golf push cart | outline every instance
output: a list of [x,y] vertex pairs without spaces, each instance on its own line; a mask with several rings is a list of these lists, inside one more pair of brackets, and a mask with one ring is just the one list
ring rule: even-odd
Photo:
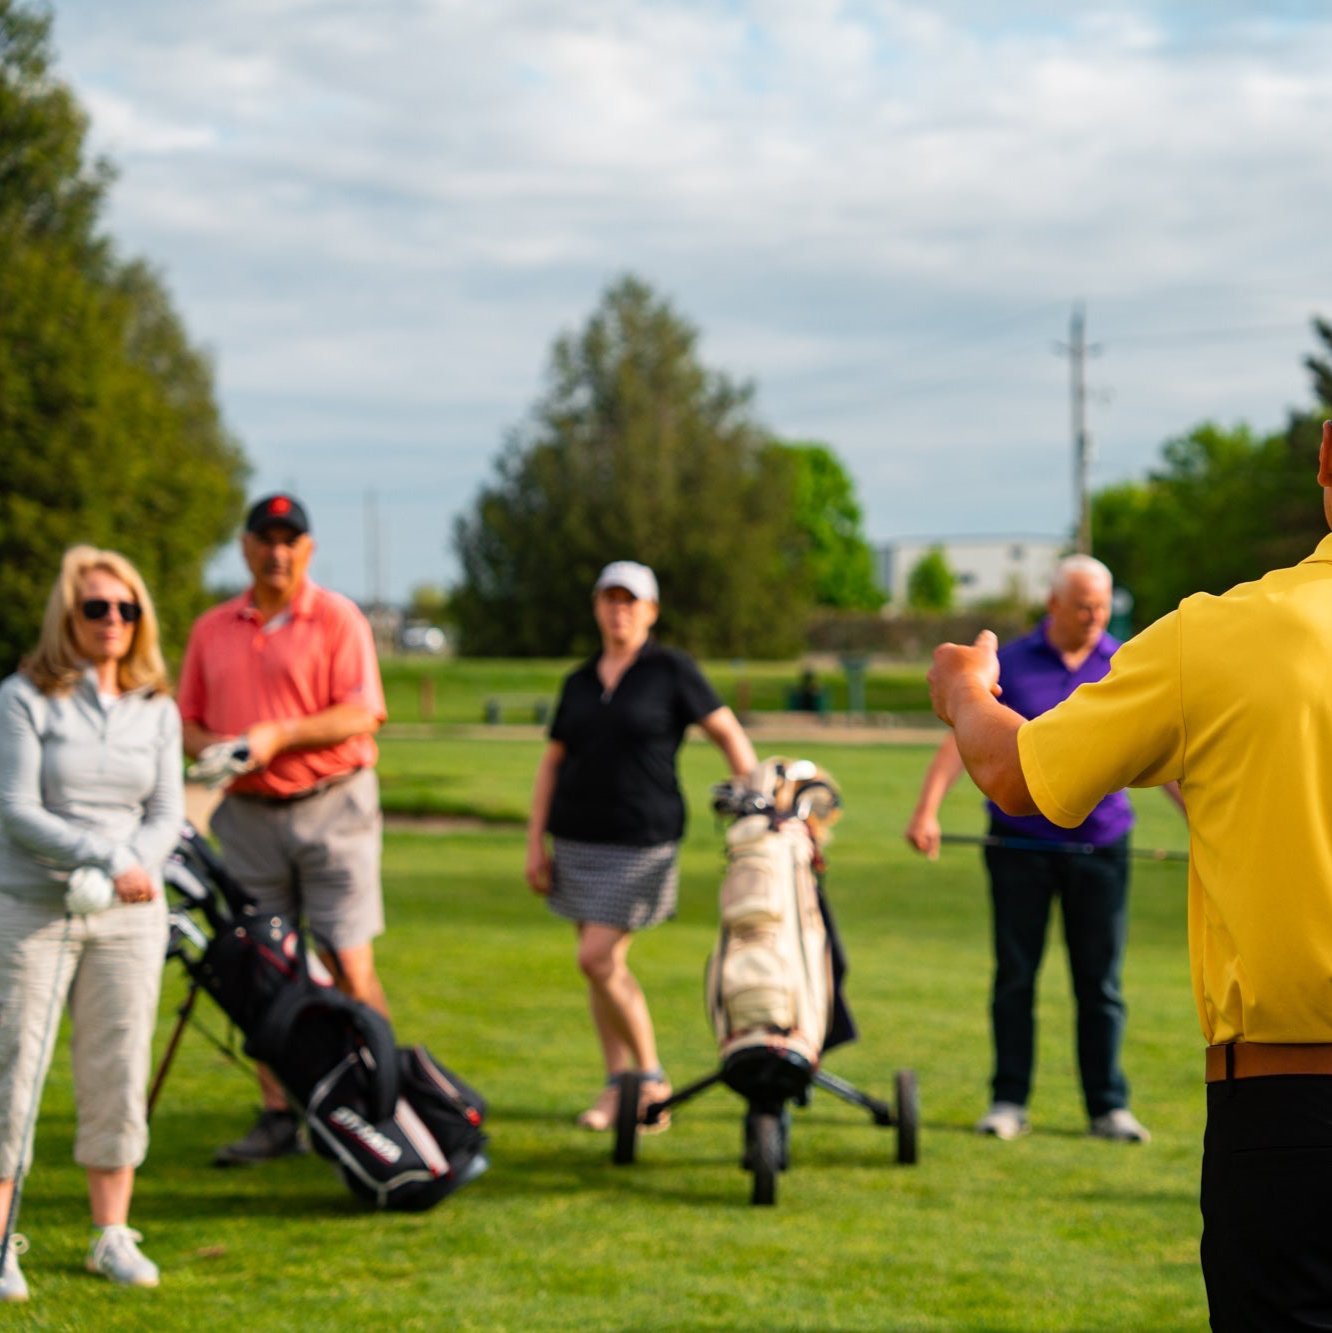
[[720,934],[706,971],[706,1006],[720,1047],[721,1067],[659,1101],[642,1102],[644,1083],[637,1070],[620,1075],[613,1161],[621,1166],[635,1161],[640,1128],[664,1123],[673,1111],[719,1082],[745,1100],[742,1167],[753,1174],[752,1203],[766,1206],[775,1203],[778,1174],[788,1168],[791,1106],[806,1106],[815,1086],[869,1112],[876,1126],[897,1128],[897,1161],[907,1166],[918,1161],[918,1091],[914,1071],[901,1069],[895,1076],[896,1109],[822,1069],[823,1054],[857,1035],[840,990],[845,963],[822,887],[822,847],[840,811],[841,799],[830,778],[809,761],[765,760],[747,782],[732,779],[713,788],[713,811],[732,822],[726,832],[727,869],[720,891]]

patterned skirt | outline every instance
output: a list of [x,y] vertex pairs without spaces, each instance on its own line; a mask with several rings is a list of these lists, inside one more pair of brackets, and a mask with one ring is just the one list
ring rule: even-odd
[[652,927],[675,915],[678,898],[677,842],[670,842],[647,847],[582,842],[557,837],[553,839],[553,870],[549,906],[557,915],[576,922],[594,922],[632,931]]

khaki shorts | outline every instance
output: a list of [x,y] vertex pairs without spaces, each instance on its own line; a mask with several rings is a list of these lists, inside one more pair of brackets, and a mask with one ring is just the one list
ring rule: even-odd
[[304,920],[317,947],[338,951],[367,943],[385,930],[380,870],[382,827],[377,776],[373,769],[364,769],[311,796],[281,801],[229,794],[213,815],[211,830],[218,838],[228,870],[255,899],[260,912]]

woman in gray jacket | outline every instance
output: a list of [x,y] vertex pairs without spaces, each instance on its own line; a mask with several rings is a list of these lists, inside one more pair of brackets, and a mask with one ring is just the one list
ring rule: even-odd
[[141,577],[124,556],[81,545],[68,551],[48,601],[39,642],[16,674],[0,682],[0,1220],[9,1239],[0,1269],[0,1300],[27,1300],[28,1290],[16,1258],[27,1243],[12,1233],[16,1177],[31,1161],[33,1129],[62,1002],[69,1005],[77,1122],[74,1157],[86,1169],[93,1227],[86,1267],[124,1285],[157,1286],[158,1270],[136,1247],[142,1237],[127,1226],[135,1172],[147,1148],[145,1097],[168,926],[160,870],[177,839],[183,816],[180,726],[160,650],[154,609]]

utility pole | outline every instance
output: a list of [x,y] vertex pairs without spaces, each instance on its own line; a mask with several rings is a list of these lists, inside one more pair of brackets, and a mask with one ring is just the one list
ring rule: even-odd
[[1099,347],[1085,343],[1085,311],[1081,302],[1076,302],[1071,315],[1069,343],[1055,343],[1057,354],[1068,356],[1070,361],[1071,421],[1073,449],[1074,511],[1077,517],[1076,549],[1080,554],[1091,554],[1092,546],[1091,516],[1088,487],[1091,446],[1086,424],[1086,399],[1085,366],[1086,356],[1099,353]]
[[380,531],[377,493],[372,489],[366,492],[365,499],[367,578],[367,590],[369,603],[377,612],[383,604],[383,575],[382,544]]

